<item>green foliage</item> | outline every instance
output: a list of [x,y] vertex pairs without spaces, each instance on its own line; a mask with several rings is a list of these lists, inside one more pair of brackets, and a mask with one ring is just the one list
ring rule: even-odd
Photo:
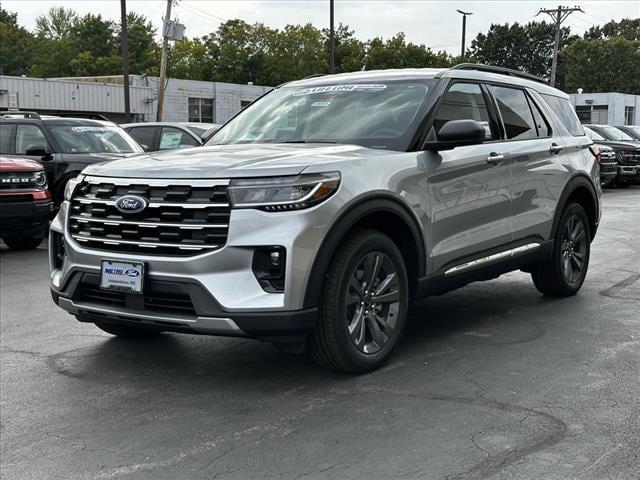
[[[275,85],[314,74],[328,73],[329,31],[310,25],[288,25],[283,29],[274,29],[259,23],[251,24],[235,18],[225,22],[207,36],[170,43],[168,55],[168,74],[173,77],[200,80]],[[47,14],[37,18],[35,32],[31,33],[19,26],[17,15],[0,7],[0,60],[5,74],[47,77],[109,75],[122,73],[121,25],[93,14],[78,17],[74,10],[53,6]],[[609,22],[591,29],[581,38],[572,36],[568,27],[562,29],[557,77],[558,86],[572,92],[579,87],[592,92],[605,91],[640,93],[640,18]],[[552,25],[544,22],[532,22],[525,24],[493,24],[486,33],[480,33],[472,42],[466,60],[511,68],[548,78],[550,72],[554,34]],[[348,26],[341,24],[335,30],[335,72],[339,73],[368,69],[447,67],[458,63],[460,58],[408,41],[402,31],[389,39],[378,37],[365,41],[359,40]],[[128,15],[129,61],[131,74],[159,75],[160,49],[152,23],[142,15],[130,11]]]
[[27,73],[29,65],[31,64],[35,41],[34,36],[24,28],[18,26],[17,19],[17,14],[9,12],[0,6],[0,62],[3,74],[10,75],[22,75]]
[[41,15],[36,18],[36,32],[38,36],[56,40],[64,39],[69,33],[77,19],[77,15],[75,11],[71,9],[67,9],[63,7],[51,7],[46,15]]
[[602,26],[597,26],[591,27],[584,35],[585,40],[607,39],[618,37],[623,37],[629,40],[633,40],[640,41],[640,18],[636,18],[634,19],[623,19],[619,22],[611,21]]
[[579,39],[573,42],[563,53],[566,69],[566,75],[565,84],[566,90],[575,92],[578,88],[582,88],[587,92],[619,92],[640,95],[640,41],[629,40],[621,36],[606,40],[600,39],[593,40]]
[[[486,64],[515,69],[542,77],[548,77],[550,72],[552,60],[554,36],[554,29],[552,24],[544,22],[530,22],[525,25],[517,23],[500,25],[493,23],[486,34],[481,33],[471,42],[471,54],[478,63]],[[561,51],[571,40],[570,29],[564,27],[561,31],[560,46]],[[558,70],[562,70],[560,64]]]

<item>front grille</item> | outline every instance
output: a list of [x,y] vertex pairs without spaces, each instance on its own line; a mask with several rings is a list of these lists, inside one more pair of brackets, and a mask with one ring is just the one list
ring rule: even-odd
[[618,151],[617,157],[619,164],[632,165],[640,165],[640,151],[636,152],[636,151],[624,151],[625,156],[623,158],[623,151]]
[[[88,247],[109,252],[141,253],[151,255],[189,256],[221,248],[227,240],[230,211],[226,185],[219,182],[191,181],[194,185],[179,182],[160,185],[156,182],[141,183],[118,180],[105,180],[88,177],[78,186],[70,207],[68,227],[71,235],[75,240]],[[138,213],[121,213],[115,206],[117,199],[124,195],[136,195],[148,200],[148,207]]]
[[36,188],[35,176],[34,172],[4,172],[0,174],[0,190],[9,190],[32,189]]
[[[187,293],[183,293],[175,292],[170,294],[166,293],[159,293],[150,292],[143,295],[129,294],[121,292],[105,290],[93,285],[84,284],[80,286],[76,299],[81,302],[102,305],[109,307],[131,308],[133,310],[138,310],[149,313],[158,312],[164,314],[171,313],[186,316],[196,316],[196,312],[190,297]],[[132,297],[130,302],[133,306],[127,305],[127,296]],[[142,300],[142,304],[138,302],[138,296]]]
[[30,194],[10,194],[8,195],[0,195],[0,203],[17,203],[32,202],[34,197]]

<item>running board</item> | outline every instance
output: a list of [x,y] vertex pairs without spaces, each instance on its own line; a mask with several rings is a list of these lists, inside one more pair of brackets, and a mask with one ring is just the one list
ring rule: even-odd
[[451,268],[445,271],[444,275],[447,276],[465,271],[501,260],[514,257],[520,254],[538,249],[542,245],[539,243],[531,243],[500,252],[465,263]]

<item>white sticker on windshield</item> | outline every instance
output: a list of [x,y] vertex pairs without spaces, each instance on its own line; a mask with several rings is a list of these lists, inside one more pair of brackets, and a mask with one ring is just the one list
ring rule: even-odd
[[332,103],[329,101],[320,102],[322,101],[316,101],[311,104],[311,107],[326,107],[330,105]]
[[294,93],[293,96],[300,96],[316,94],[340,92],[366,92],[373,93],[382,91],[386,89],[388,85],[382,84],[344,84],[342,85],[335,85],[312,87],[305,88]]
[[76,126],[78,127],[73,127],[72,126],[71,131],[76,132],[87,132],[92,131],[103,132],[107,131],[107,129],[103,127],[95,126]]

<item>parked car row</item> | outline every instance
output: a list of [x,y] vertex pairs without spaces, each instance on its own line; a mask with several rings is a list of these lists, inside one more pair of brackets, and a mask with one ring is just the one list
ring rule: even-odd
[[[597,125],[589,124],[584,126],[585,133],[600,150],[601,182],[603,186],[610,185],[626,186],[630,184],[640,184],[640,127],[632,126],[617,127],[606,125]],[[615,170],[615,175],[611,174]],[[613,164],[615,161],[615,169]]]

